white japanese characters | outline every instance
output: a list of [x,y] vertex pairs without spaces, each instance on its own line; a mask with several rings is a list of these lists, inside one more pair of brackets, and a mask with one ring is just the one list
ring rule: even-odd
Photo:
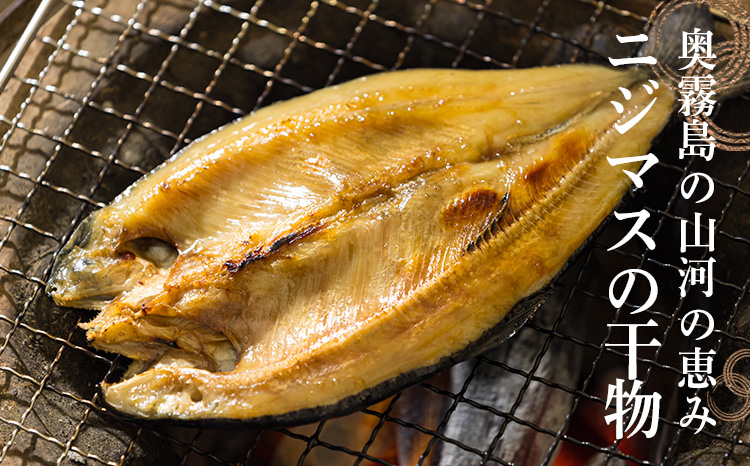
[[[679,111],[685,118],[683,125],[683,147],[679,149],[679,159],[698,156],[709,162],[714,157],[715,139],[708,135],[708,124],[696,117],[710,116],[716,103],[712,98],[716,93],[710,88],[717,83],[711,74],[704,76],[691,74],[682,77],[678,86],[680,93],[679,101],[681,105]],[[701,213],[696,212],[692,220],[680,219],[680,254],[697,249],[705,251],[699,259],[690,259],[681,255],[680,261],[687,269],[678,271],[682,279],[679,286],[680,298],[686,297],[691,286],[699,289],[707,298],[713,296],[713,274],[715,259],[706,254],[714,252],[716,219],[710,218],[703,222]],[[704,389],[716,385],[717,381],[712,377],[714,350],[705,351],[696,345],[692,351],[678,353],[682,356],[682,378],[677,386],[693,389]],[[695,28],[692,32],[683,32],[682,54],[679,58],[691,60],[684,68],[696,72],[693,68],[699,66],[711,71],[715,65],[709,61],[716,58],[712,51],[712,33]],[[703,173],[698,172],[687,175],[681,184],[680,193],[684,199],[699,204],[710,198],[714,191],[714,179]],[[683,317],[681,330],[684,336],[700,340],[707,337],[714,329],[713,315],[704,310],[691,310]],[[709,414],[709,409],[701,406],[701,399],[697,396],[686,398],[693,409],[680,420],[681,427],[694,426],[697,434],[708,424],[716,426],[716,422]],[[703,320],[706,331],[698,330],[698,320]],[[702,332],[698,337],[693,335],[697,330]]]
[[[604,417],[607,424],[615,423],[616,438],[631,437],[640,431],[648,438],[655,436],[658,425],[661,397],[659,393],[641,394],[644,382],[638,379],[637,366],[639,348],[661,346],[656,337],[647,342],[639,334],[639,329],[659,326],[652,318],[645,323],[627,324],[608,324],[613,328],[625,327],[626,332],[619,331],[612,334],[627,336],[627,343],[605,343],[609,347],[623,347],[628,357],[628,380],[618,379],[608,387],[606,407],[614,412]],[[708,124],[700,118],[712,115],[715,103],[713,87],[716,83],[711,74],[684,76],[679,84],[679,112],[684,116],[682,146],[679,150],[679,159],[699,157],[709,161],[714,157],[715,139],[708,134]],[[704,219],[697,211],[692,219],[680,219],[680,259],[684,268],[680,270],[679,292],[681,298],[685,298],[691,288],[696,288],[708,298],[713,295],[713,275],[715,259],[707,255],[714,252],[716,219]],[[638,280],[638,286],[648,286],[648,298],[643,304],[631,311],[632,315],[643,312],[655,304],[658,293],[658,282],[649,272],[639,269],[628,269],[615,276],[611,281],[609,291],[610,305],[619,309],[626,303]],[[696,390],[713,387],[718,381],[712,376],[715,351],[695,346],[692,350],[679,353],[682,358],[682,377],[677,386]],[[681,69],[690,69],[692,75],[698,65],[713,70],[712,33],[695,28],[692,32],[684,32],[681,59],[689,60],[689,64]],[[627,234],[609,250],[615,250],[634,240],[642,242],[650,251],[656,247],[655,240],[641,230],[651,214],[647,209],[634,212],[613,214],[617,220],[634,222]],[[714,191],[714,179],[703,173],[689,173],[681,182],[680,193],[685,200],[699,204],[709,199]],[[696,309],[687,312],[681,321],[682,334],[698,341],[710,335],[714,328],[713,316],[705,310]],[[686,398],[691,410],[679,420],[682,427],[692,426],[699,433],[707,424],[716,425],[707,408],[701,406],[701,399],[697,396]],[[638,172],[623,170],[638,188],[643,187],[642,176],[660,161],[656,155],[650,153],[639,157],[619,158],[607,158],[612,166],[639,161],[643,162]],[[650,109],[656,98],[645,108],[626,111],[627,102],[631,96],[630,90],[620,88],[624,101],[611,101],[617,112],[624,115],[639,112],[615,128],[623,134],[636,125]],[[609,60],[613,66],[656,63],[652,56]],[[620,43],[648,41],[648,37],[643,34],[629,37],[616,36]],[[697,250],[704,251],[699,260],[685,255]],[[649,94],[660,85],[655,81],[650,81]]]
[[[606,347],[624,347],[628,357],[628,381],[617,378],[614,385],[609,384],[606,407],[615,409],[613,413],[605,416],[606,424],[615,423],[616,439],[622,439],[627,431],[629,438],[641,431],[648,438],[654,437],[657,431],[661,401],[660,393],[646,394],[640,393],[644,382],[637,379],[638,348],[647,347],[659,347],[660,343],[655,337],[649,342],[641,342],[638,337],[639,328],[659,326],[652,318],[645,323],[641,324],[608,324],[612,328],[623,327],[627,329],[627,343],[606,343]],[[612,306],[619,309],[627,302],[639,276],[639,284],[647,284],[649,288],[648,299],[630,313],[637,314],[645,311],[655,304],[658,294],[658,285],[655,278],[649,272],[639,269],[628,269],[616,275],[609,284],[609,299]],[[615,218],[619,221],[635,220],[627,234],[618,242],[607,250],[617,249],[636,238],[652,251],[656,246],[655,241],[641,230],[651,214],[644,209],[639,211],[626,213],[614,212]],[[656,155],[649,153],[642,156],[622,158],[607,158],[611,166],[640,161],[644,162],[638,172],[623,170],[624,174],[631,178],[635,186],[639,188],[643,187],[642,176],[660,161]],[[638,123],[647,113],[656,101],[656,97],[643,109],[633,109],[639,113],[621,124],[615,125],[616,130],[623,135]],[[656,64],[655,57],[636,57],[620,59],[609,58],[611,64],[615,66],[634,64]],[[645,42],[649,38],[644,34],[628,37],[616,36],[620,43],[636,42]],[[660,85],[651,79],[644,87],[647,93],[651,94]],[[616,101],[611,101],[618,113],[625,114],[625,105]],[[630,100],[631,94],[627,89],[619,88],[626,102]],[[629,391],[625,384],[632,381],[632,386]],[[622,287],[624,282],[624,288],[619,294],[615,291]]]
[[[624,387],[624,380],[618,378],[615,385],[608,386],[607,407],[614,403],[615,412],[606,416],[604,421],[608,424],[615,422],[616,428],[616,438],[621,439],[626,431],[630,430],[629,438],[645,427],[646,423],[650,421],[648,429],[643,431],[644,436],[651,438],[657,433],[659,409],[661,399],[661,395],[657,393],[650,395],[638,395],[642,385],[641,381],[635,379],[631,391],[627,392]],[[630,421],[625,428],[625,415],[630,413]]]

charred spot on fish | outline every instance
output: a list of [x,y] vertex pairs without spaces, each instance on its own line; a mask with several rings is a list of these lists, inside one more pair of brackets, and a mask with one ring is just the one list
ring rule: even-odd
[[558,187],[572,169],[588,152],[592,139],[588,132],[575,128],[557,136],[550,156],[538,160],[525,170],[523,177],[517,180],[511,188],[514,193],[513,199],[505,207],[502,217],[496,220],[497,228],[502,229],[506,226],[520,221],[534,205],[549,195],[550,191]]
[[[488,228],[492,235],[496,235],[502,230],[500,226],[499,217],[496,217],[490,224],[489,228]],[[505,197],[506,201],[505,205],[507,205],[507,193]]]
[[530,192],[546,190],[560,182],[574,165],[586,155],[590,141],[589,134],[579,128],[562,134],[555,142],[552,159],[537,160],[524,174],[524,180],[529,184]]
[[473,222],[486,216],[496,206],[499,196],[497,192],[491,189],[481,188],[465,193],[451,202],[451,203],[444,207],[441,213],[441,219],[444,225],[450,227],[456,227]]
[[233,274],[238,272],[242,270],[245,266],[260,259],[266,256],[261,253],[261,248],[258,248],[253,251],[248,253],[243,259],[239,261],[229,260],[224,263],[224,266],[227,267],[228,271]]
[[505,204],[503,210],[493,222],[498,230],[502,230],[508,226],[521,221],[534,203],[540,200],[534,197],[539,194],[538,190],[535,188],[531,193],[527,191],[525,192],[519,189],[515,190],[516,195]]
[[154,338],[151,340],[157,343],[163,344],[170,347],[175,349],[179,348],[179,347],[176,342],[163,339],[159,338]]
[[127,260],[131,260],[137,257],[147,261],[162,269],[170,269],[178,257],[178,252],[175,246],[161,239],[152,237],[141,237],[126,242],[118,247],[118,257]]
[[539,186],[545,184],[545,179],[549,176],[550,162],[542,160],[534,164],[529,171],[524,174],[524,179],[534,185]]
[[316,232],[322,228],[324,224],[321,223],[311,226],[301,231],[288,234],[276,240],[265,250],[261,247],[257,248],[253,251],[247,254],[241,261],[229,260],[224,263],[230,273],[236,273],[243,269],[246,265],[266,257],[287,245],[304,238]]
[[297,233],[291,233],[275,241],[269,248],[268,252],[270,253],[274,252],[282,247],[287,244],[292,243],[297,236]]
[[466,252],[470,253],[481,247],[482,243],[488,242],[502,230],[502,226],[500,224],[504,219],[508,205],[509,197],[509,191],[500,199],[501,206],[498,212],[483,231],[478,235],[476,239],[467,245]]
[[304,238],[310,235],[319,230],[323,226],[319,225],[314,225],[302,231],[289,234],[275,241],[268,249],[268,253],[272,253],[276,251],[285,245],[290,244],[294,242]]
[[568,169],[584,156],[588,151],[591,139],[590,135],[586,132],[580,129],[576,129],[568,132],[562,135],[555,146],[555,155],[563,162],[559,165]]

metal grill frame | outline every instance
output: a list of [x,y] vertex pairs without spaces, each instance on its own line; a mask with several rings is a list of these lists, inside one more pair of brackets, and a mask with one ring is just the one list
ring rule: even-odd
[[[31,174],[0,164],[0,173],[31,185],[15,216],[0,215],[0,224],[7,225],[0,241],[0,251],[10,243],[12,233],[21,228],[62,246],[88,209],[105,205],[94,196],[112,165],[142,176],[148,169],[119,160],[119,150],[135,126],[174,140],[171,155],[189,142],[188,133],[205,104],[215,106],[241,117],[246,111],[210,96],[224,70],[229,63],[267,79],[265,90],[256,101],[254,110],[266,104],[273,87],[282,82],[305,93],[314,89],[284,75],[286,67],[296,47],[311,47],[332,54],[338,60],[325,85],[332,84],[347,59],[378,72],[401,68],[417,37],[455,52],[454,68],[467,55],[498,68],[515,68],[532,39],[538,35],[595,53],[571,38],[539,27],[551,0],[541,0],[532,21],[527,23],[493,8],[490,0],[480,3],[458,0],[424,0],[423,12],[413,26],[377,15],[378,0],[372,0],[365,9],[350,5],[344,0],[313,0],[296,30],[275,25],[257,14],[266,0],[257,0],[247,12],[222,4],[219,0],[198,1],[177,36],[139,23],[139,17],[151,0],[141,0],[130,18],[123,18],[83,0],[59,0],[60,6],[75,13],[59,39],[38,35],[35,40],[50,49],[46,67],[35,77],[13,75],[13,80],[30,88],[26,99],[14,116],[0,115],[0,153],[15,133],[28,133],[57,145],[39,174]],[[350,455],[354,465],[366,460],[379,464],[390,464],[366,453],[386,421],[410,428],[432,437],[420,463],[440,439],[476,454],[480,464],[509,464],[490,453],[504,432],[496,432],[484,452],[446,437],[441,431],[459,403],[466,403],[554,437],[545,465],[561,442],[568,442],[641,465],[656,464],[626,455],[618,449],[619,441],[606,448],[568,436],[566,432],[573,411],[583,399],[604,405],[606,401],[586,392],[603,355],[610,354],[625,359],[626,354],[603,345],[611,340],[611,328],[601,344],[585,341],[557,331],[577,293],[608,304],[608,297],[587,291],[581,280],[594,253],[608,248],[599,240],[579,258],[581,265],[572,285],[556,284],[565,295],[564,303],[551,330],[530,322],[526,328],[548,335],[531,371],[527,372],[480,356],[464,386],[465,392],[479,364],[491,364],[527,379],[511,411],[506,414],[463,397],[464,392],[451,393],[425,382],[422,387],[452,400],[452,405],[436,431],[406,422],[391,415],[398,394],[383,413],[367,409],[362,411],[379,419],[367,443],[358,452],[320,439],[326,420],[319,423],[314,435],[306,436],[285,428],[278,431],[307,444],[297,464],[302,464],[312,448],[326,448]],[[147,423],[132,423],[135,432],[119,458],[104,458],[76,446],[76,440],[94,412],[105,417],[114,415],[99,403],[97,394],[88,400],[47,383],[64,351],[77,351],[108,367],[104,381],[123,358],[100,354],[70,341],[77,327],[71,327],[68,335],[55,335],[24,322],[32,304],[42,294],[49,267],[36,276],[0,262],[0,275],[20,277],[34,289],[20,307],[8,316],[0,308],[0,322],[10,326],[0,342],[0,354],[6,351],[13,336],[21,329],[60,345],[57,354],[40,381],[11,367],[1,366],[0,371],[37,387],[21,419],[9,419],[0,415],[0,422],[13,427],[13,433],[0,452],[0,463],[6,458],[18,436],[23,433],[62,448],[57,464],[64,464],[73,454],[106,465],[124,464],[138,439],[151,434],[185,452],[180,464],[192,464],[197,458],[206,463],[233,464],[231,460],[197,446],[206,429],[197,428],[190,431],[190,441],[167,435]],[[575,395],[574,405],[559,431],[548,431],[513,415],[532,380]],[[558,338],[597,352],[593,367],[578,387],[568,387],[534,375],[552,340]],[[33,411],[36,400],[44,392],[52,392],[81,406],[85,411],[69,438],[55,438],[24,424]],[[67,139],[83,111],[89,107],[124,121],[126,131],[118,136],[117,149],[105,154]],[[104,163],[96,181],[87,192],[76,192],[45,180],[62,147],[74,149]],[[62,232],[48,231],[22,219],[33,197],[40,189],[50,189],[81,203],[76,216]],[[493,16],[528,31],[510,62],[472,51],[472,40],[486,16]],[[159,127],[140,117],[155,89],[162,87],[195,100],[195,110],[179,133]],[[273,70],[242,61],[233,56],[251,24],[292,39]],[[164,74],[180,47],[220,60],[211,82],[202,90],[187,89],[164,79]],[[27,126],[20,121],[36,93],[47,93],[74,103],[77,108],[67,129],[61,134],[47,134],[44,129]],[[44,80],[55,58],[64,54],[76,55],[101,68],[83,98],[67,94]],[[408,37],[392,68],[351,53],[362,31],[373,23],[405,33]],[[93,95],[108,73],[118,71],[149,84],[135,112],[124,113],[95,101]],[[186,38],[199,16],[208,9],[241,20],[240,30],[226,52],[209,49]],[[113,59],[131,34],[143,34],[173,44],[154,76]],[[453,2],[473,11],[476,19],[462,43],[451,43],[424,31],[437,2]],[[100,21],[123,29],[109,56],[100,57],[65,42],[84,12]],[[335,8],[360,19],[343,50],[306,36],[307,25],[321,8]],[[736,196],[750,196],[742,186],[750,168],[750,160],[734,184],[714,178],[715,184],[731,192],[717,220],[717,235],[749,245],[750,239],[725,233],[720,227]],[[750,286],[750,276],[740,285],[715,279],[715,284],[738,293],[729,321],[718,332],[717,353],[726,338],[748,344],[749,340],[728,331]],[[598,0],[577,0],[580,5],[594,8],[589,21],[594,24],[604,11],[645,23],[647,18]],[[679,192],[677,185],[664,209],[648,208],[659,219],[652,238],[658,235],[665,223],[683,220],[672,212]],[[658,261],[647,249],[642,254],[617,251],[609,253],[636,260],[640,269],[649,264],[678,271],[678,266]],[[695,432],[680,426],[678,421],[661,417],[661,427],[671,426],[676,432],[660,464],[669,461],[681,437]],[[663,346],[652,357],[639,359],[648,379],[655,368],[682,374],[680,368],[658,362]],[[668,321],[662,341],[673,331],[683,305],[682,298],[671,315],[653,310],[645,313]],[[727,460],[738,445],[745,445],[739,437],[741,422],[731,439],[703,431],[703,435],[728,442]],[[693,168],[693,159],[684,165],[660,161],[659,166],[684,178]],[[243,460],[248,461],[262,436],[259,432],[247,432],[254,437]],[[618,322],[625,308],[617,309],[611,322]]]

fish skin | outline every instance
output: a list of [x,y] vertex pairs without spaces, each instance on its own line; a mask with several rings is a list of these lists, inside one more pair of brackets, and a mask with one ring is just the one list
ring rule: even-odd
[[[664,85],[648,96],[642,74],[581,65],[540,69],[498,71],[414,70],[368,77],[271,106],[207,136],[141,180],[83,222],[56,260],[47,290],[57,304],[102,310],[85,328],[92,346],[143,361],[120,383],[103,385],[104,400],[123,413],[148,419],[241,420],[252,423],[298,422],[343,412],[383,397],[452,363],[467,346],[485,337],[517,303],[540,291],[613,208],[630,184],[622,169],[637,171],[637,164],[609,166],[605,155],[624,157],[644,154],[669,117],[674,99]],[[619,86],[634,93],[628,104],[638,111],[656,95],[657,102],[627,138],[614,132],[613,125],[624,120],[608,102],[620,97]],[[133,246],[147,236],[146,246]]]

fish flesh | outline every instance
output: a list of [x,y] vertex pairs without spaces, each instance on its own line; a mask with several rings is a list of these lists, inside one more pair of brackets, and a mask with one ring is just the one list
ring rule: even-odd
[[[514,71],[417,70],[372,76],[271,106],[199,140],[84,221],[57,258],[47,290],[58,304],[102,310],[85,328],[92,345],[136,360],[122,382],[104,386],[104,400],[123,412],[146,418],[255,420],[259,422],[300,422],[368,403],[447,364],[494,328],[515,304],[542,289],[610,211],[630,184],[622,169],[637,171],[635,165],[611,167],[605,155],[625,157],[643,154],[667,120],[673,101],[664,85],[648,95],[643,75],[585,65]],[[618,88],[631,89],[630,112],[640,111],[656,96],[655,104],[627,138],[614,131],[613,125],[628,118],[609,103],[622,95]]]
[[[91,345],[135,360],[120,382],[103,385],[104,400],[122,413],[143,418],[191,421],[236,420],[262,425],[306,422],[351,411],[380,399],[484,348],[496,335],[506,314],[531,303],[610,212],[631,184],[623,169],[637,172],[638,162],[612,166],[605,158],[642,156],[670,117],[674,100],[667,86],[650,87],[642,70],[620,71],[587,64],[522,70],[484,71],[423,69],[372,75],[264,108],[198,140],[83,221],[57,256],[46,290],[58,305],[100,310],[96,318],[84,325]],[[643,118],[624,136],[613,129],[651,105]],[[612,100],[622,100],[628,109],[618,113]]]

